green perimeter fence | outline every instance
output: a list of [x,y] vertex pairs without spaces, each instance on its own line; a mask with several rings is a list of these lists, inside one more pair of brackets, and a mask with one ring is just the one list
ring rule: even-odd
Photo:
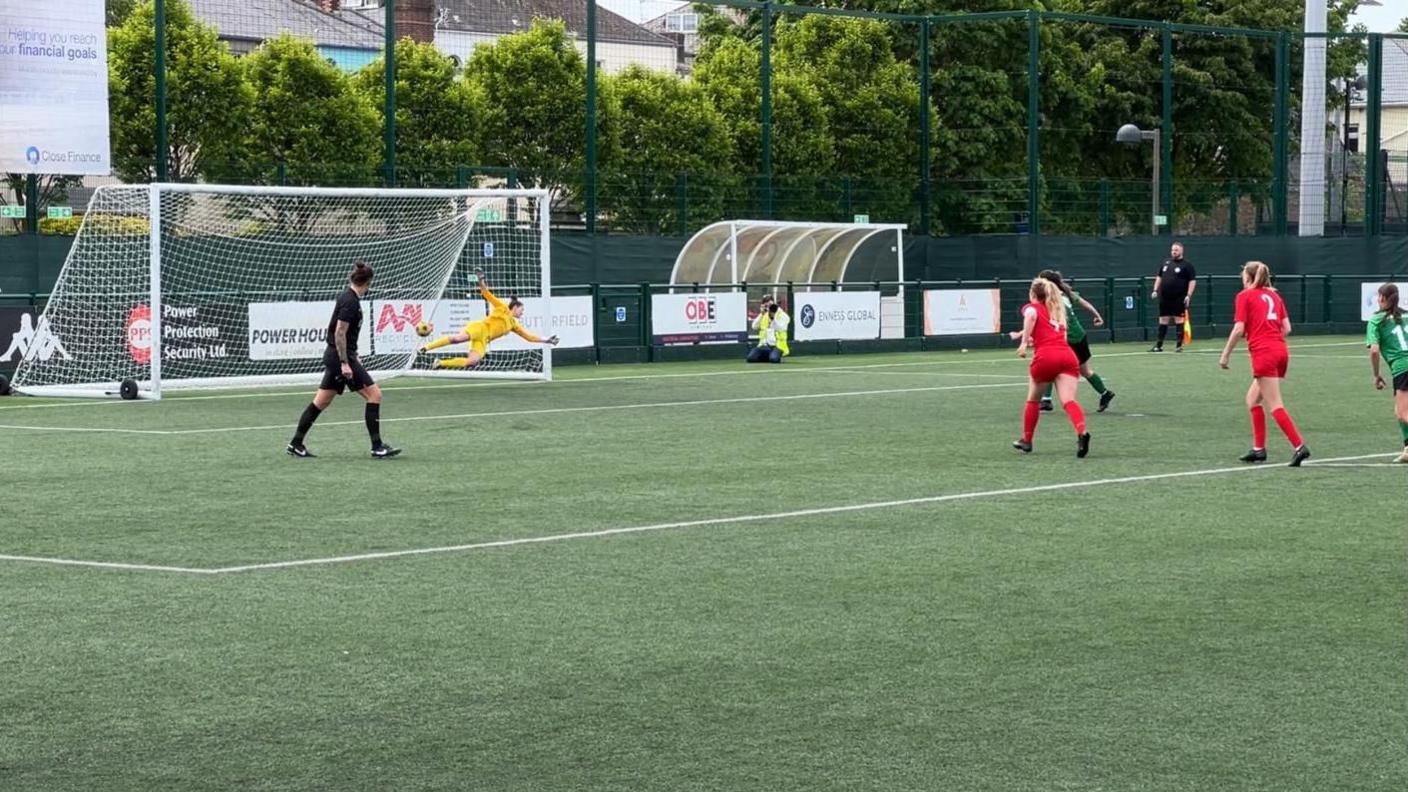
[[[554,190],[554,225],[588,232],[683,235],[725,218],[900,222],[922,234],[1181,235],[1408,233],[1408,36],[1347,32],[1337,11],[1326,34],[1303,35],[1298,12],[1180,4],[1169,22],[998,6],[1018,3],[972,2],[973,13],[898,14],[875,2],[834,9],[732,0],[681,8],[639,26],[587,0],[546,19],[529,4],[472,5],[454,0],[395,0],[373,9],[336,0],[243,4],[202,0],[143,0],[109,28],[114,168],[118,179],[307,185],[540,186]],[[4,199],[26,208],[26,217],[0,221],[4,232],[73,231],[70,220],[40,221],[49,206],[82,202],[84,183],[72,178],[10,173]],[[1325,84],[1304,85],[1303,62],[1324,56]],[[1082,8],[1117,11],[1122,4],[1090,0]],[[1128,144],[1115,142],[1123,126],[1133,125]]]
[[[792,283],[711,286],[650,283],[553,286],[553,296],[592,296],[594,347],[559,350],[554,358],[566,364],[662,361],[737,356],[741,345],[734,343],[661,346],[654,344],[651,313],[652,295],[746,289],[752,306],[763,293],[776,294],[784,305],[791,306],[802,290],[879,291],[885,296],[903,295],[904,327],[902,338],[867,341],[812,341],[793,344],[799,354],[830,354],[856,352],[995,347],[1010,346],[1004,334],[924,336],[924,291],[948,289],[999,289],[1002,332],[1020,328],[1018,308],[1027,302],[1029,279],[977,279],[973,280],[833,283],[810,286]],[[1287,275],[1276,278],[1276,288],[1282,293],[1298,332],[1361,333],[1362,283],[1381,283],[1382,275]],[[1084,323],[1096,341],[1145,341],[1156,327],[1157,305],[1150,299],[1153,277],[1071,279],[1070,283],[1101,312],[1106,324],[1098,329],[1082,314]],[[1241,290],[1240,276],[1201,276],[1189,312],[1197,345],[1218,345],[1231,327],[1235,296]],[[0,308],[42,309],[47,294],[0,294]],[[222,298],[240,297],[238,292],[221,292]],[[0,361],[0,370],[15,365]]]

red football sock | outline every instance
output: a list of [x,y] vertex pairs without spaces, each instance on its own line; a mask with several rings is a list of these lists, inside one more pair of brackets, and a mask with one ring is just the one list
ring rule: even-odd
[[1086,430],[1086,422],[1083,410],[1078,402],[1072,400],[1063,405],[1077,434],[1085,434]]
[[1292,419],[1284,408],[1277,408],[1271,415],[1294,448],[1298,448],[1303,445],[1303,441]]
[[1023,419],[1023,441],[1028,443],[1032,442],[1034,434],[1040,415],[1040,406],[1038,401],[1027,401]]
[[1253,447],[1254,450],[1264,450],[1266,446],[1266,439],[1267,431],[1265,411],[1262,406],[1258,405],[1253,407],[1249,410],[1251,417],[1254,438]]

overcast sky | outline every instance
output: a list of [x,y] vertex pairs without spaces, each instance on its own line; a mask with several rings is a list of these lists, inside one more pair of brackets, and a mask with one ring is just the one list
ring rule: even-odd
[[1408,15],[1408,3],[1403,0],[1380,0],[1382,7],[1361,7],[1357,13],[1351,18],[1351,24],[1360,23],[1366,25],[1371,32],[1389,32],[1394,30],[1402,18]]
[[[1371,32],[1389,32],[1396,28],[1400,20],[1408,14],[1408,0],[1379,0],[1383,4],[1378,7],[1361,7],[1358,13],[1351,19],[1351,24],[1357,22],[1365,24]],[[635,21],[642,21],[656,17],[682,4],[685,0],[599,0],[600,5]]]

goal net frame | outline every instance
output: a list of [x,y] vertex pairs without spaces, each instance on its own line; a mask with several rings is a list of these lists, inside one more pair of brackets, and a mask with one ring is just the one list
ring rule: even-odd
[[[536,232],[539,276],[538,295],[541,315],[551,320],[550,239],[550,191],[543,189],[436,189],[289,187],[176,183],[155,183],[148,185],[114,185],[97,188],[89,202],[89,214],[106,190],[147,191],[148,240],[145,261],[149,272],[150,348],[149,375],[134,379],[138,399],[159,400],[165,390],[250,388],[318,384],[324,375],[321,361],[309,361],[304,372],[173,378],[163,376],[163,229],[162,196],[182,193],[301,198],[332,197],[341,199],[386,198],[463,199],[466,203],[463,234],[454,262],[447,266],[435,298],[419,301],[431,305],[427,320],[442,303],[460,298],[447,295],[485,204],[523,199],[536,201],[536,223],[522,226]],[[417,367],[432,360],[409,352],[403,365],[373,368],[370,373],[381,380],[404,375],[451,379],[552,380],[552,346],[540,346],[541,360],[538,370],[508,370],[491,368],[439,369]],[[117,377],[106,381],[53,384],[27,382],[26,367],[34,362],[29,355],[21,359],[13,377],[13,393],[42,397],[106,398],[120,395],[121,384]],[[80,260],[85,234],[100,233],[89,229],[87,212],[44,309],[35,324],[48,323],[66,277],[74,268],[95,265]],[[431,337],[457,331],[458,327],[435,327]],[[379,268],[370,299],[374,301],[381,272]],[[463,295],[470,302],[481,300],[476,293]],[[366,310],[363,324],[377,320]]]

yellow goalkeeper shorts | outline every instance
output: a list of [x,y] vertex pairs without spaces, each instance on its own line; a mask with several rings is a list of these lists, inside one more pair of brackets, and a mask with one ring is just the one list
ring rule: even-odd
[[487,353],[488,344],[490,340],[488,336],[488,329],[481,321],[468,323],[463,329],[464,334],[468,336],[468,341],[471,351],[477,353],[482,357]]

